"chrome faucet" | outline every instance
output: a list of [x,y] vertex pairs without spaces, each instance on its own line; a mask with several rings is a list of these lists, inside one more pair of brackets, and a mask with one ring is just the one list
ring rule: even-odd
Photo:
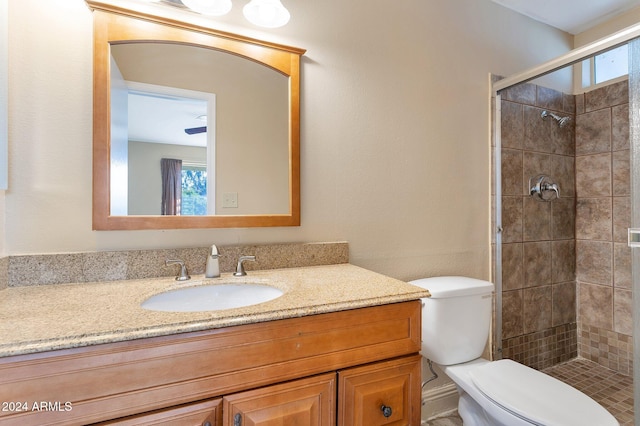
[[184,261],[180,260],[172,260],[168,259],[164,262],[166,266],[174,264],[176,264],[180,265],[180,272],[178,276],[176,276],[175,280],[180,281],[185,281],[190,279],[191,278],[189,274],[185,264]]
[[551,180],[553,179],[548,176],[540,174],[534,177],[530,177],[529,181],[530,195],[539,201],[550,201],[560,198],[560,190],[558,185]]
[[213,278],[220,277],[219,259],[220,255],[217,248],[215,244],[211,246],[210,254],[207,257],[205,276],[207,278]]
[[232,274],[235,276],[246,276],[247,274],[245,270],[244,269],[243,262],[248,260],[249,261],[255,261],[256,257],[252,255],[250,256],[240,256],[237,264],[236,271]]

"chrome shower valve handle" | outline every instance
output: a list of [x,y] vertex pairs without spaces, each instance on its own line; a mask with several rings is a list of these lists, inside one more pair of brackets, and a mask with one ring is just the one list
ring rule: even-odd
[[560,193],[559,186],[548,176],[542,174],[530,178],[529,181],[530,195],[539,201],[550,201],[560,198]]

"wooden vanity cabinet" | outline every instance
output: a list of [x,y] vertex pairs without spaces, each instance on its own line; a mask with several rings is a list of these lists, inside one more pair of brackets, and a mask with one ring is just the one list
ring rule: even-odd
[[[42,424],[69,425],[100,423],[128,425],[153,424],[226,426],[249,425],[335,425],[344,426],[405,425],[418,426],[420,422],[420,383],[421,303],[417,300],[406,302],[159,337],[9,357],[0,358],[0,401],[25,402],[29,405],[38,401],[57,402],[64,410],[42,410],[0,411],[0,425]],[[383,405],[391,410],[386,418]]]
[[100,425],[135,426],[176,426],[180,425],[189,426],[222,426],[222,399],[218,398],[211,400],[189,404],[164,410],[159,410],[154,412],[98,423]]
[[223,398],[223,426],[258,426],[281,425],[320,426],[335,426],[336,384],[336,373],[332,373],[235,394]]
[[420,424],[421,356],[417,355],[385,362],[381,362],[349,369],[339,372],[339,391],[338,426],[375,426],[384,425],[403,426]]

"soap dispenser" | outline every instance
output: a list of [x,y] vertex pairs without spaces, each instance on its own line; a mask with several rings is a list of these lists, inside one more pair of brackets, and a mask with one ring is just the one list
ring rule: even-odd
[[213,278],[220,277],[219,258],[220,256],[217,248],[215,244],[211,246],[211,250],[209,255],[207,258],[205,276],[207,278]]

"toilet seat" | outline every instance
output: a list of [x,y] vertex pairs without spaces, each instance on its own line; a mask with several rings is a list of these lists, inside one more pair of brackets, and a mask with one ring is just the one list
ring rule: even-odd
[[611,425],[620,425],[610,413],[588,396],[568,385],[543,373],[508,359],[504,359],[479,365],[468,372],[472,382],[483,395],[497,405],[515,415],[533,424],[546,426],[551,425],[585,425],[590,424],[602,426]]

